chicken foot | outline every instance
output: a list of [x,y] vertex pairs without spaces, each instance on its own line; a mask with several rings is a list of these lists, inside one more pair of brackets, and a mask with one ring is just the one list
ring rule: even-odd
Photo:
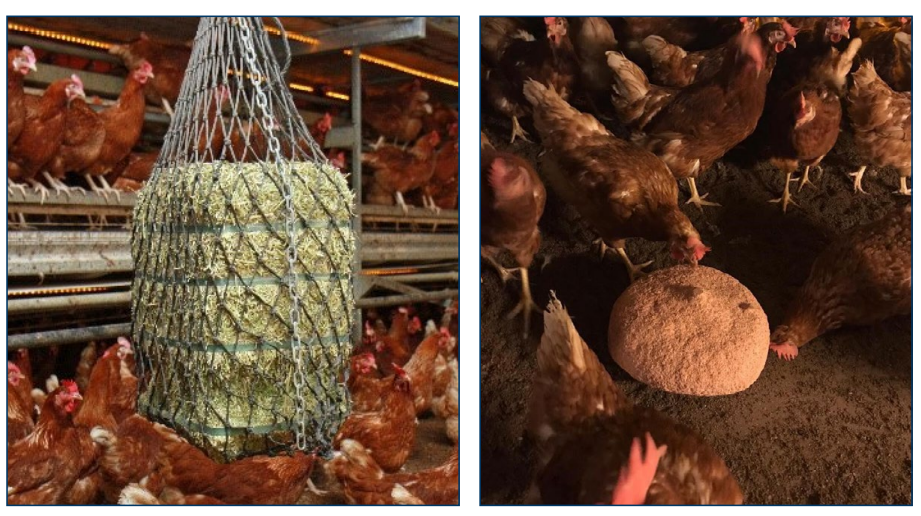
[[900,179],[900,189],[893,192],[894,193],[904,195],[911,196],[911,189],[907,187],[907,177],[902,176]]
[[57,178],[53,176],[48,172],[44,170],[43,176],[55,192],[62,193],[69,199],[71,198],[71,192],[78,190],[82,192],[86,196],[86,191],[81,188],[75,187],[70,187]]
[[721,206],[721,204],[703,200],[710,194],[708,193],[700,196],[697,189],[695,178],[691,177],[687,178],[692,197],[685,203],[688,204],[694,203],[702,211],[704,206]]
[[599,239],[594,242],[600,245],[602,260],[608,251],[613,249],[621,259],[627,269],[631,284],[638,279],[646,275],[646,273],[643,269],[651,265],[653,262],[652,260],[636,265],[634,265],[627,255],[624,247],[616,245],[608,245],[603,239]]
[[791,181],[797,181],[800,179],[792,179],[792,172],[786,173],[786,178],[784,191],[781,197],[768,201],[771,203],[782,203],[782,212],[786,213],[788,204],[792,204],[796,206],[799,206],[792,198],[790,194],[789,188]]
[[770,344],[770,349],[776,353],[777,353],[778,357],[783,359],[789,361],[793,360],[798,354],[798,348],[794,345],[788,342],[780,344]]
[[120,201],[120,192],[109,185],[104,176],[99,176],[99,180],[102,186],[97,185],[90,174],[84,174],[84,177],[92,190],[101,194],[108,200],[108,192],[114,192],[116,196],[116,199]]
[[40,193],[41,201],[40,199],[40,204],[43,204],[50,192],[43,184],[34,179],[28,179],[27,182],[29,182],[36,191]]
[[428,195],[423,195],[423,201],[424,207],[430,210],[436,214],[440,214],[441,208],[437,206],[432,196]]
[[495,260],[492,256],[481,249],[481,257],[485,259],[499,274],[502,281],[503,285],[507,284],[508,280],[513,277],[513,273],[508,269],[504,267]]
[[512,131],[510,143],[514,143],[516,137],[521,139],[525,141],[533,143],[532,140],[529,139],[528,134],[521,126],[516,115],[511,117],[512,125]]
[[531,293],[528,272],[528,268],[522,267],[519,269],[521,277],[521,299],[509,313],[506,319],[513,319],[520,313],[522,313],[524,325],[523,335],[526,340],[528,338],[530,326],[530,315],[532,311],[540,313],[540,309],[534,302]]
[[811,168],[816,169],[819,173],[819,180],[822,174],[822,168],[818,165],[811,167],[807,165],[805,168],[803,175],[799,179],[800,184],[797,192],[801,192],[804,186],[809,185],[816,186],[809,178],[809,172]]
[[404,215],[408,215],[408,207],[405,201],[401,192],[397,191],[394,195],[396,203],[403,211]]
[[8,194],[12,194],[13,190],[19,190],[24,197],[26,194],[25,186],[21,184],[15,182],[11,179],[8,178]]
[[865,194],[867,193],[862,187],[862,179],[865,172],[868,166],[861,166],[858,171],[847,174],[851,177],[854,177],[854,193],[860,192]]
[[627,464],[623,465],[612,493],[611,505],[640,505],[644,504],[648,491],[654,478],[660,460],[667,450],[667,445],[657,447],[650,433],[646,432],[645,436],[646,446],[645,454],[642,454],[640,438],[633,439]]

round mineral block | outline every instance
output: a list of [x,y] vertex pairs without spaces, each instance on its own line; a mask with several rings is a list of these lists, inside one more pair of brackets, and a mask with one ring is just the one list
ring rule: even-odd
[[732,394],[746,389],[758,378],[766,362],[770,335],[767,317],[752,293],[736,279],[718,270],[702,266],[681,265],[657,271],[631,285],[614,304],[609,325],[609,350],[614,360],[634,378],[654,387],[674,393],[705,396]]

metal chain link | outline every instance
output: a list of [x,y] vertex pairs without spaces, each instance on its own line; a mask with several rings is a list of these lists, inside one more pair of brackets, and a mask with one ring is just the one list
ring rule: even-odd
[[263,131],[268,145],[268,157],[273,158],[283,181],[283,194],[285,209],[285,217],[284,226],[288,241],[286,256],[288,263],[288,273],[285,278],[287,287],[291,296],[292,306],[289,315],[293,333],[292,352],[295,363],[295,417],[297,426],[296,435],[296,447],[303,452],[307,449],[307,416],[303,393],[306,382],[304,347],[300,338],[300,312],[301,300],[296,288],[297,279],[296,266],[298,259],[297,251],[296,216],[293,199],[293,186],[289,166],[281,154],[280,144],[275,132],[275,120],[268,107],[268,99],[263,88],[263,77],[269,78],[268,74],[258,73],[261,69],[256,60],[256,52],[250,29],[250,21],[243,17],[239,17],[241,37],[245,52],[245,57],[251,69],[250,80],[255,90],[257,105],[262,112]]

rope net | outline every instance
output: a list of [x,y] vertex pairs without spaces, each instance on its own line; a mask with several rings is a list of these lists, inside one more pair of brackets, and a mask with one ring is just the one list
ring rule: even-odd
[[217,460],[230,460],[259,453],[299,450],[329,452],[333,436],[350,410],[344,377],[351,349],[350,332],[355,313],[352,296],[353,196],[339,170],[329,164],[296,109],[260,18],[212,17],[201,20],[175,112],[150,181],[139,195],[131,248],[136,266],[132,312],[142,378],[139,411],[176,429]]

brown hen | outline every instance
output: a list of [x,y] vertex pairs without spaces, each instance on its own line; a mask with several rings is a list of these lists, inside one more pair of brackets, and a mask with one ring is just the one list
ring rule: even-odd
[[781,357],[789,360],[797,356],[799,348],[818,336],[845,325],[864,325],[873,324],[893,316],[911,313],[911,205],[907,204],[890,212],[879,220],[854,228],[823,251],[813,264],[809,277],[789,306],[784,322],[775,329],[771,337],[771,348]]
[[651,240],[665,240],[669,242],[673,259],[697,263],[709,249],[701,242],[699,234],[677,204],[677,185],[664,163],[651,153],[632,143],[617,138],[592,116],[578,111],[567,103],[553,90],[532,81],[525,85],[525,94],[534,107],[535,123],[546,151],[542,169],[550,185],[565,201],[573,206],[601,237],[603,250],[612,246],[624,261],[632,281],[646,264],[634,266],[626,255],[624,239],[632,237],[641,237]]
[[566,310],[553,296],[544,317],[545,330],[538,351],[538,375],[535,379],[529,416],[529,431],[538,444],[538,472],[534,486],[544,504],[609,504],[617,484],[623,484],[618,471],[628,463],[635,439],[651,434],[651,440],[667,448],[659,460],[648,486],[643,486],[638,500],[650,504],[740,504],[743,497],[740,487],[723,461],[711,447],[691,430],[652,409],[632,405],[613,381],[595,355],[578,334]]
[[26,46],[21,49],[12,49],[8,51],[8,94],[7,98],[8,112],[8,127],[7,148],[9,149],[18,138],[24,126],[26,110],[25,105],[26,94],[23,87],[24,77],[31,71],[36,71],[36,59],[34,53],[30,47]]
[[855,193],[859,191],[865,193],[862,187],[862,178],[868,166],[884,167],[889,166],[896,168],[900,177],[900,188],[895,193],[910,195],[911,191],[907,184],[907,179],[911,177],[911,92],[895,92],[878,76],[872,62],[864,61],[858,70],[851,75],[853,79],[847,98],[847,112],[854,134],[854,140],[861,159],[866,164],[850,175],[855,178],[854,183]]

